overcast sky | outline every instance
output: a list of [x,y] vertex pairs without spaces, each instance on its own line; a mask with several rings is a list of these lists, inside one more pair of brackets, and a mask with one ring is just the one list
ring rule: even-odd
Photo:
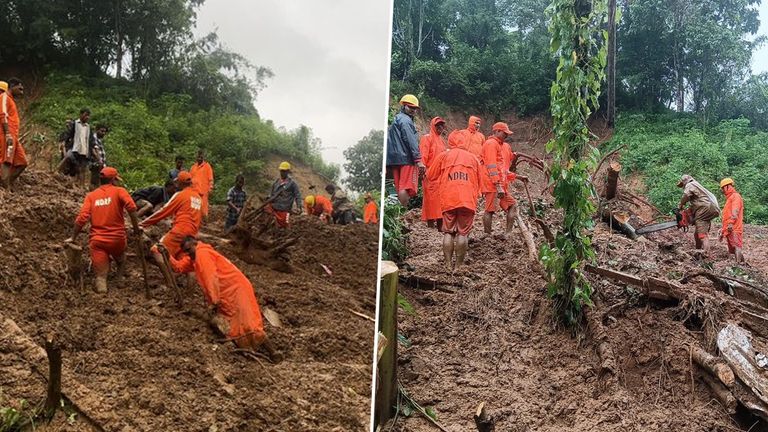
[[[752,65],[753,73],[756,74],[768,71],[768,44],[764,44],[760,49],[753,52]],[[757,34],[768,36],[768,0],[763,0],[759,7],[760,15],[760,28]]]
[[229,49],[242,55],[255,65],[269,67],[275,76],[267,81],[267,87],[258,95],[255,105],[262,118],[272,120],[276,125],[292,129],[302,124],[310,127],[323,143],[322,155],[327,162],[344,163],[343,150],[354,145],[372,129],[383,130],[386,126],[386,95],[389,60],[388,54],[390,2],[385,0],[333,0],[327,1],[305,0],[207,0],[198,12],[197,35],[204,35],[216,29],[222,43]]

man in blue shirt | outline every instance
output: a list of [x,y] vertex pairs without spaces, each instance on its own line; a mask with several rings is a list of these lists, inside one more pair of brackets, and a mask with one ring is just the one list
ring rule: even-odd
[[247,197],[247,195],[243,188],[244,184],[244,177],[241,173],[236,176],[235,185],[231,188],[230,188],[227,194],[227,215],[225,223],[225,232],[229,232],[237,223],[240,215],[244,207]]
[[411,198],[417,195],[418,189],[418,179],[424,175],[426,168],[421,159],[419,148],[419,138],[413,120],[414,113],[419,109],[419,101],[414,95],[408,94],[400,99],[401,110],[396,116],[388,131],[386,162],[387,168],[394,180],[395,188],[401,205],[405,207]]

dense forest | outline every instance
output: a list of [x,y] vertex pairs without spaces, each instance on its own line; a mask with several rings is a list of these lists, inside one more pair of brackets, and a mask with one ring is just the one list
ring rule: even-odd
[[[748,221],[766,223],[768,216],[766,186],[755,173],[768,169],[768,159],[746,157],[767,153],[764,131],[768,133],[768,73],[752,74],[751,58],[765,38],[757,35],[760,24],[758,12],[759,0],[650,0],[635,2],[618,0],[616,4],[615,100],[617,115],[614,140],[603,145],[605,151],[627,144],[625,168],[644,174],[653,201],[668,211],[678,193],[670,179],[686,171],[715,191],[720,177],[731,176],[744,186]],[[448,111],[482,114],[498,118],[510,115],[549,115],[550,89],[558,63],[550,52],[547,11],[549,0],[395,0],[392,40],[391,91],[393,97],[410,92],[421,98],[426,116],[443,115]],[[605,118],[607,82],[603,86],[597,118]],[[656,172],[665,174],[661,183]],[[689,158],[693,153],[702,157]]]
[[[193,36],[197,10],[204,0],[109,0],[96,2],[29,0],[10,0],[4,4],[5,13],[0,15],[0,39],[4,41],[0,54],[0,75],[45,78],[34,84],[45,89],[35,89],[28,83],[28,93],[41,95],[29,106],[31,119],[56,131],[63,129],[66,120],[77,117],[80,108],[87,107],[92,111],[91,124],[107,124],[112,129],[106,140],[109,162],[124,171],[128,186],[137,187],[162,180],[177,153],[192,158],[196,148],[203,148],[216,167],[219,180],[229,184],[239,171],[250,177],[260,173],[263,155],[275,153],[306,163],[329,179],[337,180],[340,172],[338,165],[325,163],[320,156],[321,143],[305,125],[291,131],[280,129],[259,117],[253,102],[272,74],[268,68],[250,64],[243,56],[225,49],[214,32],[199,39]],[[55,136],[29,137],[55,146]],[[214,200],[223,200],[227,188],[216,188]]]

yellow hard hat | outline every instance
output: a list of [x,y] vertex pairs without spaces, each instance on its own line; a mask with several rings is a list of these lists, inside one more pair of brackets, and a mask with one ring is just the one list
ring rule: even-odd
[[0,81],[0,90],[5,91],[7,92],[8,88],[8,83],[4,81]]
[[279,166],[279,170],[283,171],[284,170],[291,170],[291,166],[289,162],[285,161],[282,161]]
[[733,185],[734,183],[733,179],[731,178],[725,178],[720,181],[720,188],[721,188],[727,185]]
[[314,206],[315,202],[315,196],[311,195],[308,195],[305,199],[305,204],[309,205],[310,206]]
[[417,97],[411,94],[405,94],[400,100],[400,104],[402,105],[406,105],[406,104],[414,107],[419,108],[419,102]]

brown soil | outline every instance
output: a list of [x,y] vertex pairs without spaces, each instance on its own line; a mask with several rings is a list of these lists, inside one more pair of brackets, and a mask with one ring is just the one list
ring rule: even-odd
[[[280,314],[282,328],[267,325],[266,331],[286,358],[281,364],[253,361],[235,353],[229,343],[221,343],[201,318],[205,310],[202,294],[194,281],[184,291],[184,307],[176,308],[171,291],[162,285],[160,271],[149,265],[153,300],[144,299],[139,261],[130,253],[127,279],[111,283],[109,295],[97,295],[91,289],[91,276],[86,277],[85,293],[66,285],[62,242],[68,235],[84,192],[62,186],[62,178],[34,170],[22,176],[17,194],[0,192],[0,319],[12,318],[24,332],[41,345],[45,335],[54,331],[63,345],[63,367],[111,407],[108,421],[90,426],[81,413],[70,427],[61,414],[51,430],[78,430],[153,431],[178,430],[201,431],[297,431],[301,430],[346,431],[367,430],[369,423],[373,323],[350,312],[374,316],[378,231],[362,224],[344,227],[323,225],[311,218],[295,217],[292,233],[300,238],[291,255],[295,272],[288,274],[241,262],[229,245],[216,246],[250,278],[262,308],[268,307]],[[23,398],[35,404],[44,398],[46,382],[13,352],[0,352],[0,387],[5,404]],[[221,235],[223,209],[215,207],[205,234]],[[334,273],[330,277],[319,264],[327,265]],[[87,236],[80,236],[84,247]]]
[[[470,271],[462,275],[452,274],[441,264],[440,235],[419,221],[419,209],[406,214],[411,254],[400,273],[443,281],[454,293],[403,285],[399,289],[415,309],[414,316],[400,311],[399,332],[413,343],[409,348],[399,345],[399,381],[420,406],[433,408],[440,423],[450,431],[477,431],[472,416],[481,401],[496,422],[496,431],[715,431],[762,430],[755,417],[743,411],[729,417],[700,377],[704,372],[690,365],[688,344],[710,347],[712,333],[688,314],[690,305],[649,302],[634,288],[589,275],[595,293],[595,313],[606,314],[604,326],[619,363],[616,378],[602,371],[594,342],[582,333],[580,337],[554,324],[551,301],[546,296],[546,282],[535,270],[516,228],[510,240],[504,240],[501,217],[494,219],[494,237],[470,242]],[[745,227],[745,249],[750,266],[735,266],[722,243],[717,243],[714,225],[710,236],[714,250],[709,260],[698,262],[692,256],[693,236],[671,229],[634,242],[598,223],[593,237],[599,265],[621,271],[675,281],[692,272],[707,269],[716,274],[746,278],[759,285],[768,280],[768,228],[760,226]],[[706,296],[714,314],[729,299],[708,280],[698,278],[684,285],[691,294]],[[546,208],[548,222],[555,228],[558,213],[552,210],[552,197],[538,195],[544,185],[544,176],[525,167],[520,171],[532,177],[531,192]],[[416,413],[404,418],[401,411],[394,430],[427,432],[437,429]],[[528,204],[520,184],[515,193],[523,215],[527,214]],[[541,146],[518,144],[513,149],[541,155]],[[481,215],[477,215],[471,236],[477,239],[482,231]],[[539,247],[544,240],[537,228],[533,228]],[[640,208],[630,208],[633,213],[644,214]]]

